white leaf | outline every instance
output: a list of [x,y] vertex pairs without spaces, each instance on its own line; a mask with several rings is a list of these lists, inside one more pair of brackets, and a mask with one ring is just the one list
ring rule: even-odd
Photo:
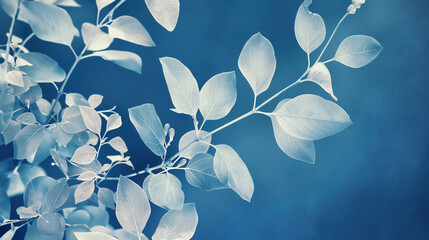
[[116,64],[120,66],[133,71],[137,73],[141,74],[142,61],[140,57],[136,54],[131,52],[125,51],[109,50],[105,50],[107,51],[101,51],[93,53],[92,54],[87,56],[98,56],[104,59],[105,60],[111,61]]
[[199,153],[192,158],[189,162],[185,170],[186,178],[189,183],[193,186],[198,187],[203,190],[213,190],[225,188],[226,186],[220,182],[215,173],[213,165],[213,158],[210,154],[204,153]]
[[85,44],[88,45],[87,49],[93,51],[97,51],[107,49],[113,41],[113,38],[112,38],[106,33],[101,30],[94,25],[90,23],[84,23],[82,26],[82,31],[81,29],[83,39]]
[[13,237],[17,228],[13,228],[9,230],[0,238],[0,240],[12,240]]
[[152,202],[157,205],[164,208],[177,210],[182,209],[184,202],[184,193],[181,188],[181,183],[179,179],[173,175],[169,173],[159,174],[153,177],[152,178],[149,183],[148,188]]
[[122,138],[118,136],[112,139],[108,142],[112,148],[121,153],[125,153],[129,150],[128,149],[125,143]]
[[105,233],[99,232],[74,232],[75,237],[76,235],[77,240],[118,240],[118,239],[112,236]]
[[334,58],[333,59],[347,66],[354,68],[358,68],[362,67],[366,65],[372,61],[379,55],[383,48],[379,42],[375,39],[369,36],[361,35],[355,35],[349,37],[342,41],[342,42],[338,48]]
[[23,66],[19,69],[27,74],[26,75],[36,82],[39,83],[61,82],[65,79],[66,75],[65,71],[59,66],[57,62],[48,56],[41,53],[32,52],[28,53],[23,53],[19,55],[22,59],[32,64],[29,66]]
[[17,118],[17,121],[23,124],[28,125],[37,124],[37,121],[33,113],[30,112],[26,112],[22,114]]
[[45,234],[53,235],[57,235],[61,234],[64,230],[65,228],[65,224],[64,219],[60,214],[51,212],[44,212],[37,220],[37,227],[39,231]]
[[116,195],[116,216],[119,222],[123,229],[138,236],[142,232],[147,222],[151,212],[150,204],[146,195],[142,188],[132,181],[125,177],[121,176],[118,185]]
[[121,16],[115,19],[114,19],[112,23],[108,26],[109,36],[112,38],[116,38],[121,39],[126,41],[144,46],[149,47],[155,46],[155,44],[147,31],[144,27],[136,18],[129,16]]
[[225,117],[230,111],[234,105],[236,101],[237,97],[236,84],[236,78],[234,72],[225,72],[217,75],[208,80],[202,88],[200,92],[200,101],[199,108],[205,120],[216,120]]
[[12,71],[7,72],[6,77],[7,82],[10,84],[15,85],[20,87],[24,87],[24,83],[22,74],[21,72],[16,70],[12,70]]
[[90,181],[94,180],[97,176],[97,175],[98,174],[93,171],[88,171],[86,172],[85,172],[79,175],[79,178],[78,176],[77,180],[82,181]]
[[93,94],[88,98],[88,102],[90,106],[94,109],[98,107],[102,102],[103,98],[103,96],[98,94]]
[[216,151],[214,158],[214,169],[217,176],[222,183],[229,186],[233,190],[242,198],[247,201],[250,202],[254,190],[254,186],[252,178],[246,166],[240,157],[230,146],[226,145],[215,145]]
[[85,106],[89,107],[90,106],[88,102],[84,96],[78,93],[67,93],[66,96],[65,102],[67,106]]
[[246,43],[241,52],[239,57],[238,64],[240,70],[247,80],[252,88],[256,96],[263,92],[267,90],[270,84],[276,69],[276,60],[273,46],[269,40],[259,33],[257,33],[250,38]]
[[165,154],[165,150],[164,146],[165,142],[165,137],[163,127],[153,105],[151,104],[143,104],[143,105],[135,107],[129,109],[129,113],[130,119],[146,146],[154,153],[159,156],[163,156]]
[[310,70],[306,80],[308,81],[312,81],[316,83],[322,87],[326,92],[330,94],[335,101],[339,100],[336,97],[333,92],[332,85],[331,76],[329,71],[325,64],[319,62],[314,65]]
[[281,127],[277,120],[275,116],[271,117],[273,128],[274,133],[276,141],[281,150],[290,157],[295,159],[314,164],[315,160],[315,149],[313,141],[309,140],[305,140],[293,137],[285,131]]
[[114,196],[114,192],[107,188],[99,188],[98,193],[98,199],[101,203],[107,207],[113,209],[114,211],[115,207]]
[[175,239],[188,240],[192,238],[195,232],[198,222],[198,215],[194,203],[186,203],[181,210],[171,210],[164,214],[152,238],[154,240],[166,240]]
[[171,32],[175,29],[178,20],[180,7],[180,3],[179,0],[145,0],[147,6],[152,15],[158,23],[164,27],[167,30]]
[[282,128],[289,134],[297,138],[308,140],[316,140],[324,138],[342,131],[352,123],[348,115],[341,107],[334,103],[326,100],[318,96],[310,94],[305,94],[294,98],[279,106],[273,113]]
[[61,171],[63,172],[66,177],[67,175],[68,168],[67,161],[59,152],[58,153],[55,149],[51,149],[51,154],[52,158]]
[[179,149],[181,157],[187,158],[189,159],[193,158],[196,154],[201,153],[206,153],[208,150],[210,146],[211,140],[211,135],[207,132],[203,130],[201,130],[199,134],[200,138],[204,138],[205,143],[201,142],[198,141],[194,142],[197,138],[195,130],[192,130],[183,135],[179,141],[178,147]]
[[58,183],[50,188],[46,194],[45,199],[45,203],[47,207],[48,210],[53,210],[59,208],[65,203],[68,198],[70,193],[69,186],[66,181],[61,181]]
[[75,204],[77,204],[86,200],[90,198],[93,193],[95,189],[94,181],[85,181],[87,182],[83,182],[78,185],[75,192],[74,191]]
[[97,112],[98,111],[96,111],[90,107],[83,106],[79,106],[84,123],[88,130],[89,130],[97,134],[100,134],[101,130],[101,126],[102,122],[101,118]]
[[6,189],[0,188],[0,220],[3,221],[4,219],[8,219],[10,218],[11,208],[11,202],[5,190]]
[[119,114],[115,113],[115,114],[110,115],[108,119],[107,120],[106,128],[106,132],[116,129],[122,126],[122,122],[121,117]]
[[308,54],[309,54],[319,47],[323,42],[325,38],[326,34],[326,28],[322,17],[318,13],[313,13],[308,9],[313,0],[305,0],[301,5],[296,16],[295,23],[295,35],[298,42],[301,48]]
[[116,0],[96,0],[96,4],[98,9],[98,11],[100,11],[105,7],[109,5],[115,1]]
[[66,7],[81,7],[80,3],[79,5],[75,0],[56,0],[55,3],[55,5]]
[[9,122],[8,126],[4,129],[2,133],[3,135],[5,145],[7,145],[14,140],[21,129],[21,124],[18,122],[13,120]]
[[35,1],[23,1],[19,16],[23,21],[28,23],[37,37],[43,40],[47,41],[66,45],[70,46],[73,40],[75,32],[75,28],[73,24],[72,20],[67,12],[63,9],[59,7]]
[[74,153],[70,161],[79,164],[84,164],[84,165],[92,163],[95,159],[97,155],[97,152],[95,148],[89,145],[85,145],[83,146],[78,148]]
[[25,159],[35,154],[38,148],[43,140],[44,134],[43,132],[44,126],[38,125],[28,125],[21,130],[16,136],[13,144],[14,146],[14,159]]
[[160,60],[167,85],[176,112],[190,115],[195,116],[198,110],[199,104],[199,90],[198,85],[196,80],[189,69],[178,60],[173,58],[167,57],[163,57],[165,58],[160,58]]

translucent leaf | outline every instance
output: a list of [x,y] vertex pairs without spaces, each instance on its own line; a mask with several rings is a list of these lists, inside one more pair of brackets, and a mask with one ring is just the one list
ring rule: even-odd
[[34,81],[39,83],[61,82],[65,79],[66,75],[65,71],[61,68],[57,62],[45,54],[33,52],[23,53],[19,55],[22,59],[32,64],[29,66],[23,66],[19,69],[27,74],[25,75],[29,77]]
[[30,157],[35,154],[43,140],[44,134],[43,132],[44,126],[38,125],[29,125],[25,127],[17,134],[13,143],[14,145],[14,159],[25,159]]
[[57,181],[49,177],[45,176],[40,176],[31,180],[26,186],[24,194],[24,205],[27,207],[33,206],[35,210],[39,210],[39,209],[43,210],[45,207],[45,203],[41,201],[44,199],[44,198],[49,189],[57,183]]
[[43,140],[38,149],[37,150],[35,155],[28,158],[27,159],[28,162],[32,163],[32,166],[36,166],[41,163],[48,157],[50,156],[50,149],[54,148],[56,145],[55,139],[51,135],[50,131],[44,129],[43,134]]
[[85,145],[83,146],[78,148],[73,155],[73,157],[69,160],[72,162],[79,164],[89,164],[94,161],[97,156],[97,152],[95,148],[89,145]]
[[236,85],[236,78],[234,72],[225,72],[217,75],[208,80],[202,88],[200,92],[200,101],[199,108],[205,120],[216,120],[225,117],[230,111],[234,105],[236,101],[237,96]]
[[10,84],[21,87],[24,87],[24,83],[22,74],[21,72],[16,70],[12,70],[12,71],[7,72],[6,77],[7,82]]
[[122,122],[121,117],[119,114],[115,113],[115,114],[110,115],[107,121],[106,130],[106,132],[117,129],[118,128],[122,126]]
[[12,122],[11,120],[5,130],[2,132],[5,144],[6,145],[7,145],[13,141],[16,137],[19,132],[20,132],[21,128],[21,124],[17,122],[12,120]]
[[305,94],[294,98],[284,103],[276,109],[273,113],[282,128],[289,134],[297,138],[308,140],[317,140],[337,133],[343,130],[352,123],[348,115],[341,107],[334,103],[326,100],[318,96],[310,94]]
[[76,232],[74,233],[77,239],[78,240],[116,240],[118,239],[105,233],[99,232]]
[[79,106],[71,106],[71,107],[64,109],[63,113],[62,114],[62,120],[60,124],[60,127],[67,133],[71,134],[75,134],[83,131],[87,129],[83,120],[81,112]]
[[116,0],[96,0],[96,4],[98,9],[98,11],[100,11],[107,6],[114,2]]
[[151,180],[155,175],[154,174],[150,174],[144,179],[142,187],[146,195],[151,202],[152,202],[152,200],[150,196],[149,188],[149,184]]
[[44,212],[37,220],[37,227],[40,232],[46,234],[53,235],[57,235],[62,234],[65,229],[65,222],[63,216],[57,213],[51,212]]
[[196,209],[194,203],[186,203],[181,210],[171,210],[164,214],[152,238],[153,240],[157,240],[180,239],[187,240],[191,239],[195,232],[198,222],[198,217]]
[[214,170],[216,175],[223,184],[227,185],[245,200],[250,202],[254,190],[254,186],[252,178],[246,166],[240,157],[230,146],[226,145],[216,145],[216,152],[214,158]]
[[115,210],[114,193],[114,192],[107,188],[99,188],[98,193],[98,199],[102,204],[111,209]]
[[239,57],[238,64],[240,70],[247,80],[252,88],[256,96],[263,92],[267,90],[270,84],[276,69],[276,60],[275,56],[274,49],[270,41],[261,34],[257,33],[250,38],[246,43],[241,52]]
[[150,205],[146,195],[141,187],[140,187],[135,183],[127,178],[121,176],[118,185],[116,195],[116,216],[119,222],[123,229],[133,234],[138,235],[142,232],[147,222],[151,212]]
[[67,93],[66,95],[65,102],[67,106],[90,106],[88,102],[84,96],[78,93]]
[[59,208],[65,203],[68,198],[70,193],[69,186],[66,181],[60,181],[49,189],[45,197],[45,202],[48,210],[54,210]]
[[23,124],[28,125],[32,125],[37,123],[37,121],[33,113],[29,112],[26,112],[17,117],[17,121]]
[[24,1],[21,8],[19,17],[25,22],[29,24],[31,28],[37,37],[45,41],[53,42],[70,46],[73,40],[75,33],[75,28],[73,24],[72,20],[68,14],[65,10],[59,7],[35,1]]
[[93,109],[91,107],[79,106],[84,123],[88,130],[100,135],[102,122],[101,118],[97,112]]
[[103,98],[103,96],[98,94],[93,94],[88,98],[88,102],[90,106],[94,109],[98,107],[102,102]]
[[128,149],[125,143],[122,138],[118,136],[112,139],[108,142],[111,147],[117,151],[121,153],[125,153],[129,150]]
[[23,219],[28,219],[36,217],[38,217],[39,213],[32,207],[26,207],[28,208],[23,207],[19,207],[18,209],[17,207],[17,212],[20,218]]
[[366,65],[372,61],[379,55],[383,48],[379,42],[375,39],[369,36],[361,35],[355,35],[349,37],[342,41],[342,42],[338,48],[334,58],[333,59],[347,66],[354,68],[358,68],[362,67]]
[[326,92],[330,94],[335,101],[337,101],[338,100],[336,96],[334,95],[332,87],[331,76],[329,71],[325,64],[318,62],[320,63],[316,63],[313,67],[312,66],[306,80],[314,82],[321,86]]
[[157,22],[161,25],[167,30],[171,32],[175,29],[178,20],[180,7],[180,3],[179,0],[145,0],[147,6],[150,12]]
[[164,75],[171,98],[176,112],[190,115],[195,116],[198,110],[199,104],[199,90],[198,85],[196,80],[189,69],[178,60],[173,58],[165,57],[160,59]]
[[105,50],[107,51],[101,51],[93,53],[87,56],[97,56],[103,58],[104,60],[111,61],[116,64],[120,66],[133,71],[137,73],[141,74],[142,61],[140,57],[136,54],[131,52],[125,51],[109,50]]
[[123,229],[118,229],[113,232],[114,236],[118,238],[120,240],[149,240],[144,234],[140,234],[140,235],[138,238],[137,236],[132,234],[128,232]]
[[4,219],[8,219],[10,218],[11,208],[11,203],[9,198],[5,190],[1,188],[0,189],[0,221],[1,223]]
[[7,191],[8,196],[11,197],[24,193],[24,192],[26,188],[25,186],[32,180],[37,177],[44,176],[46,176],[46,172],[40,167],[38,166],[34,167],[29,164],[23,163],[22,163],[18,169],[17,171],[13,171],[8,177],[10,179],[10,183],[8,188]]
[[[275,116],[271,117],[273,128],[274,133],[276,141],[281,150],[290,157],[295,159],[314,164],[315,160],[315,149],[313,141],[309,140],[303,140],[292,136],[285,131],[281,127],[277,120]],[[280,107],[290,99],[286,99],[279,103],[277,107]]]
[[63,232],[56,234],[46,234],[38,230],[37,224],[36,223],[32,223],[34,224],[28,226],[27,229],[27,231],[25,235],[25,239],[23,240],[62,240],[64,232]]
[[52,158],[61,171],[63,172],[66,177],[67,175],[68,168],[67,161],[59,152],[58,152],[54,149],[53,150],[52,148],[51,153]]
[[90,198],[93,193],[95,189],[94,181],[85,181],[87,182],[83,182],[78,185],[75,192],[74,191],[75,204],[77,204],[86,200]]
[[147,31],[143,26],[136,18],[129,16],[121,16],[115,19],[108,27],[109,36],[112,38],[116,38],[121,39],[126,41],[144,46],[150,47],[155,46],[155,44]]
[[157,205],[164,208],[178,210],[182,208],[184,203],[184,193],[181,188],[181,183],[179,179],[172,174],[168,173],[163,174],[159,174],[153,177],[149,183],[148,188],[152,202]]
[[94,25],[90,23],[84,23],[82,26],[82,31],[81,29],[83,39],[85,44],[88,46],[87,49],[93,51],[97,51],[107,49],[113,41],[113,38],[112,38],[106,33],[101,30]]
[[165,150],[164,146],[165,142],[165,137],[163,127],[153,105],[151,104],[143,104],[143,105],[135,107],[129,109],[129,113],[130,119],[139,134],[140,137],[148,148],[154,153],[159,156],[163,156],[165,154]]
[[78,176],[77,180],[82,181],[89,181],[93,180],[97,177],[97,173],[96,173],[93,171],[88,171],[86,172],[85,172],[79,175],[79,178]]
[[203,190],[213,190],[225,188],[226,186],[220,182],[215,173],[213,165],[213,156],[209,154],[205,153],[199,153],[192,158],[189,162],[186,168],[185,172],[187,181],[193,186],[198,187]]
[[326,34],[326,28],[322,17],[318,13],[313,13],[308,9],[313,0],[305,0],[301,5],[296,16],[295,23],[295,35],[298,42],[301,48],[308,54],[309,54],[319,47],[323,42],[325,38]]
[[17,228],[13,228],[9,230],[0,238],[0,240],[12,240],[13,236],[15,235],[16,229]]
[[205,143],[197,141],[198,142],[193,142],[197,138],[195,130],[192,130],[183,135],[179,141],[178,147],[179,149],[181,157],[187,158],[189,159],[193,158],[196,154],[201,153],[205,153],[209,150],[210,145],[206,143],[211,143],[211,135],[207,132],[203,130],[201,130],[199,134],[200,138],[204,138]]

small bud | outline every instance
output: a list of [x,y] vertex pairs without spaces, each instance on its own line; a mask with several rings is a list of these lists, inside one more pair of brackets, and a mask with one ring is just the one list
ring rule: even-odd
[[347,9],[348,14],[355,14],[356,12],[356,8],[354,4],[350,4],[348,8]]
[[170,124],[168,123],[167,122],[164,126],[164,131],[165,137],[169,131],[170,127]]
[[169,141],[172,142],[175,134],[175,132],[174,128],[170,128],[169,131]]
[[365,0],[352,0],[352,4],[358,9],[365,3]]

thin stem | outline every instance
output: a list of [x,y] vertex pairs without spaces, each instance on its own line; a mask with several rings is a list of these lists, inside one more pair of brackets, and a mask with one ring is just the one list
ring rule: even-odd
[[20,10],[20,7],[22,0],[18,0],[17,7],[17,8],[13,16],[11,24],[9,31],[9,34],[6,46],[5,61],[5,75],[9,69],[8,63],[8,60],[10,52],[10,47],[13,34],[13,30],[15,25],[16,20]]
[[341,24],[349,14],[348,11],[341,19],[336,26],[328,41],[324,47],[321,53],[317,59],[315,63],[318,63],[331,41],[336,32]]
[[[145,173],[149,173],[153,171],[154,170],[160,169],[164,166],[160,165],[150,168],[147,168],[138,172],[123,176],[129,178],[144,174]],[[116,181],[120,179],[117,177],[106,177],[105,180]]]
[[[35,36],[35,34],[33,31],[28,37],[27,35],[27,39],[26,37],[21,44],[21,47],[24,47],[29,40],[34,36]],[[22,52],[22,48],[19,48],[19,49],[16,54],[17,55],[18,55]]]
[[106,24],[104,23],[108,20],[109,16],[113,15],[114,11],[126,1],[124,0],[120,0],[122,1],[118,2],[118,4],[113,7],[110,11],[102,20],[99,25],[101,25]]

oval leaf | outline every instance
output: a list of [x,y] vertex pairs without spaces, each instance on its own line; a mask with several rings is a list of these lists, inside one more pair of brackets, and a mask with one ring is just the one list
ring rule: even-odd
[[167,30],[171,32],[175,29],[178,20],[180,7],[180,3],[179,0],[145,0],[147,6],[150,12],[157,22],[161,25]]
[[90,55],[88,55],[88,57],[93,56],[97,56],[103,58],[104,60],[111,61],[116,64],[122,67],[135,72],[141,74],[142,61],[140,57],[136,54],[131,52],[125,51],[111,50],[107,50],[105,51],[101,51],[93,53]]
[[20,54],[20,57],[31,64],[30,66],[25,66],[19,67],[24,73],[34,81],[40,83],[61,82],[65,79],[66,75],[65,71],[59,66],[57,62],[48,56],[41,53],[31,52],[29,53],[24,53]]
[[185,170],[186,178],[189,183],[193,186],[198,187],[203,190],[207,190],[207,191],[225,188],[226,186],[219,181],[214,170],[213,163],[213,156],[209,154],[205,153],[199,153],[192,158],[189,162]]
[[329,71],[325,64],[318,62],[320,63],[316,63],[313,67],[312,66],[306,80],[311,81],[316,83],[323,88],[326,92],[330,94],[335,101],[339,100],[336,97],[333,92],[332,85],[331,76]]
[[147,31],[143,26],[136,18],[129,16],[121,16],[115,19],[114,19],[112,23],[108,26],[109,34],[110,38],[116,38],[121,39],[126,41],[144,46],[149,47],[155,46],[155,44]]
[[14,147],[14,159],[25,159],[30,157],[35,154],[42,142],[44,137],[44,126],[38,125],[28,125],[18,132],[13,143]]
[[85,44],[88,45],[87,49],[92,51],[96,51],[103,50],[109,47],[112,42],[113,42],[113,38],[110,37],[109,34],[105,33],[94,25],[90,23],[84,23],[82,26],[82,37],[84,41]]
[[97,152],[95,148],[89,145],[85,145],[83,146],[78,148],[74,153],[70,161],[75,163],[78,164],[82,164],[84,165],[89,164],[93,162],[97,156]]
[[347,66],[354,68],[358,68],[362,67],[366,65],[372,61],[379,55],[383,48],[379,42],[375,39],[369,36],[361,35],[355,35],[349,37],[342,41],[333,59]]
[[149,183],[148,188],[152,202],[157,205],[164,208],[177,210],[182,209],[184,202],[184,193],[181,188],[181,183],[179,179],[173,175],[169,173],[159,174],[153,177],[152,178]]
[[84,201],[89,199],[92,195],[95,189],[94,181],[85,181],[87,182],[83,182],[78,185],[75,192],[74,191],[75,204],[77,204]]
[[90,107],[83,106],[79,106],[84,123],[88,130],[100,135],[102,122],[101,118],[97,112],[98,111],[96,111]]
[[48,210],[52,210],[56,209],[60,207],[65,203],[69,196],[70,192],[69,186],[66,181],[61,181],[49,189],[45,197],[45,199],[46,205]]
[[178,147],[179,149],[181,157],[190,159],[194,157],[196,154],[201,153],[206,153],[208,150],[210,146],[208,143],[211,143],[211,135],[207,132],[203,130],[201,130],[199,134],[202,139],[203,137],[205,143],[201,142],[198,141],[194,142],[197,138],[195,129],[183,135],[179,141]]

